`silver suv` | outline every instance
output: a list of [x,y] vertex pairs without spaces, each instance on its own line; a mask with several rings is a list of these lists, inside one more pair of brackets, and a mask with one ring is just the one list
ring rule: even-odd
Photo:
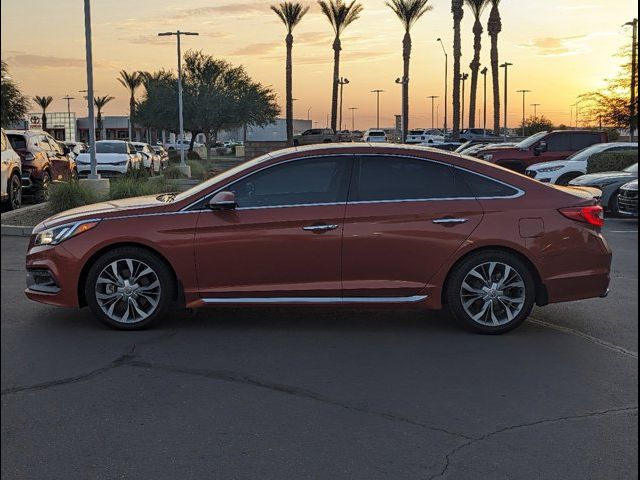
[[332,129],[310,129],[303,132],[302,134],[294,136],[294,145],[308,145],[324,143],[329,143],[338,142],[339,138]]

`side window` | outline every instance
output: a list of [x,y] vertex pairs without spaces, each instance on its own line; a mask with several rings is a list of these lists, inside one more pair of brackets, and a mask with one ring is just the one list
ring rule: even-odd
[[289,162],[271,167],[232,184],[227,189],[235,193],[237,202],[240,208],[268,207],[328,203],[345,202],[348,185],[347,172],[350,172],[351,162],[348,156],[341,157],[324,157],[307,159]]
[[599,142],[600,136],[598,133],[584,132],[586,133],[576,133],[572,135],[571,134],[573,150],[578,151],[588,147]]
[[481,198],[510,197],[515,195],[519,192],[514,188],[491,179],[471,172],[466,170],[456,169],[456,180],[465,183],[471,191],[474,196]]
[[548,136],[545,140],[548,146],[548,151],[572,151],[571,139],[571,135],[561,134],[557,134]]
[[361,158],[349,201],[378,201],[411,200],[465,197],[471,196],[463,184],[456,184],[452,168],[446,165],[426,160],[398,157],[369,156]]
[[605,150],[608,152],[627,151],[632,151],[630,150],[637,151],[637,147],[631,146],[617,146],[619,147],[615,147]]

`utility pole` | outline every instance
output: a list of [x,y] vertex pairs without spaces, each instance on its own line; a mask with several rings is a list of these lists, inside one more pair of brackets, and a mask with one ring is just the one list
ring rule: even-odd
[[438,38],[437,40],[441,45],[443,52],[445,56],[444,81],[444,103],[445,107],[444,116],[444,134],[447,135],[448,125],[448,54],[444,46],[442,39]]
[[309,107],[308,109],[307,116],[307,120],[310,120],[310,112],[312,109],[312,107]]
[[632,26],[632,55],[631,74],[630,111],[630,119],[629,123],[630,127],[630,141],[633,142],[635,138],[635,133],[637,126],[636,113],[637,115],[636,82],[637,58],[637,39],[638,19],[634,18],[631,22],[627,22],[624,26]]
[[504,81],[504,138],[506,142],[507,136],[507,128],[508,124],[507,115],[508,85],[508,67],[513,65],[512,63],[506,62],[499,66],[505,70]]
[[[71,121],[70,101],[74,99],[74,97],[72,97],[67,94],[63,99],[67,101],[68,121],[69,130],[71,131],[71,126],[72,128]],[[71,139],[67,139],[65,134],[65,140],[69,141],[73,140]],[[74,131],[75,133],[75,128]]]
[[338,85],[340,85],[340,104],[339,125],[339,130],[342,130],[343,108],[343,91],[344,85],[345,85],[350,83],[348,79],[343,77],[342,77],[337,80]]
[[380,127],[380,93],[386,92],[384,91],[386,90],[377,89],[376,90],[372,90],[371,93],[375,93],[377,97],[377,112],[376,119],[377,117],[376,128],[379,129]]
[[468,73],[465,73],[460,75],[460,79],[462,82],[462,91],[461,122],[461,130],[464,129],[464,125],[465,103],[465,83],[469,76]]
[[523,89],[519,90],[517,90],[518,93],[522,93],[522,135],[524,138],[525,134],[525,101],[526,93],[528,93],[532,92],[531,90]]
[[540,103],[534,103],[530,105],[534,107],[534,118],[537,118],[537,107],[541,105]]
[[97,172],[96,147],[95,142],[95,126],[94,103],[92,49],[91,17],[90,8],[90,0],[84,0],[85,34],[86,61],[87,81],[87,95],[89,130],[89,148],[91,168],[88,178],[92,180],[99,180],[100,176]]
[[434,102],[436,98],[439,98],[439,96],[435,96],[433,95],[426,98],[431,99],[431,128],[434,129],[435,127],[434,107],[435,106]]
[[487,112],[487,75],[488,69],[489,68],[485,67],[479,72],[483,75],[484,89],[483,114],[483,133],[485,137],[486,135]]
[[350,107],[349,110],[351,111],[352,123],[352,131],[355,131],[355,111],[359,109],[358,107]]
[[179,136],[180,154],[181,162],[180,169],[190,177],[190,169],[188,165],[186,165],[185,158],[184,131],[183,104],[182,70],[181,47],[181,35],[190,36],[196,36],[200,34],[193,32],[183,32],[178,30],[175,32],[168,32],[158,33],[158,36],[176,36],[177,38],[178,75],[178,95],[179,117],[179,122],[180,138]]

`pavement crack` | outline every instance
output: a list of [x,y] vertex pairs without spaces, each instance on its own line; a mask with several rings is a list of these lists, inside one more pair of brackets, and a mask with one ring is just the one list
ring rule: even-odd
[[304,398],[358,412],[376,416],[391,421],[408,424],[429,430],[469,440],[473,440],[475,438],[460,432],[452,431],[442,427],[418,421],[408,417],[385,411],[373,409],[354,403],[335,399],[313,391],[289,385],[265,381],[250,375],[229,371],[201,369],[150,363],[133,359],[126,363],[127,366],[165,371],[180,374],[198,376],[211,379],[242,384],[265,389],[298,397]]
[[503,427],[476,438],[471,439],[451,449],[445,456],[445,461],[442,469],[437,473],[428,478],[428,480],[434,480],[438,478],[444,478],[450,468],[452,461],[452,457],[462,450],[472,445],[490,438],[505,432],[547,424],[551,424],[566,421],[603,416],[616,414],[638,412],[638,405],[632,406],[614,408],[586,413],[539,420],[537,421],[518,424]]

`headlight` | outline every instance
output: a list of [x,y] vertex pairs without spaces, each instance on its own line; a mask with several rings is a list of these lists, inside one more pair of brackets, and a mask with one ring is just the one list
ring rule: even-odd
[[56,245],[70,238],[85,232],[97,226],[100,220],[90,220],[88,221],[78,222],[59,226],[39,232],[36,236],[34,242],[35,246],[48,245]]
[[561,169],[564,168],[564,165],[560,165],[556,166],[547,167],[541,168],[536,170],[541,173],[546,172],[553,172]]
[[493,159],[493,155],[491,154],[485,154],[482,156],[484,160],[489,161],[491,161]]

